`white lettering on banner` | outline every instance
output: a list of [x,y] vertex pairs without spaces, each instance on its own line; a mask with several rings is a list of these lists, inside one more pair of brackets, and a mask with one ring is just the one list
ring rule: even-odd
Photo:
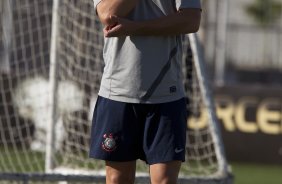
[[188,127],[192,129],[202,129],[206,127],[207,125],[208,118],[207,115],[207,111],[202,109],[201,110],[200,115],[199,117],[191,116],[190,115],[189,119],[187,123],[188,123]]
[[221,96],[220,99],[220,103],[216,103],[216,106],[217,116],[221,118],[224,127],[227,131],[231,131],[231,132],[236,130],[236,129],[233,116],[235,110],[235,106],[233,101],[232,98],[231,98],[227,96]]
[[[216,96],[216,112],[218,117],[221,121],[225,130],[229,132],[233,132],[237,130],[244,133],[256,133],[261,132],[267,134],[273,135],[277,135],[282,134],[282,106],[281,99],[277,98],[268,98],[261,100],[255,97],[248,96],[242,97],[236,101],[231,97],[226,95]],[[207,113],[205,109],[201,109],[201,114],[197,117],[190,117],[187,123],[189,128],[194,129],[202,129],[206,127],[208,122],[208,118]],[[247,113],[249,108],[256,109],[255,114],[248,116],[253,116],[256,121],[247,120]]]
[[280,129],[282,128],[281,123],[281,111],[268,109],[270,107],[274,105],[277,106],[281,106],[281,104],[278,99],[273,99],[264,99],[258,108],[257,116],[258,124],[262,132],[266,133],[267,134],[277,134],[281,133],[282,130]]
[[257,104],[258,103],[256,98],[252,97],[244,97],[240,99],[239,100],[237,106],[236,104],[236,109],[234,113],[235,121],[237,125],[238,130],[242,132],[251,133],[255,133],[258,131],[258,127],[256,123],[256,122],[247,121],[245,113],[246,113],[246,109],[250,106],[256,106]]

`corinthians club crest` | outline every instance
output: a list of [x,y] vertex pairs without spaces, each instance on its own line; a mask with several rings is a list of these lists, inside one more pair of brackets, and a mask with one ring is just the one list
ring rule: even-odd
[[116,149],[117,145],[116,141],[117,137],[113,136],[113,134],[108,134],[110,135],[104,134],[104,136],[103,136],[105,140],[102,143],[102,147],[105,151],[110,152],[114,151]]

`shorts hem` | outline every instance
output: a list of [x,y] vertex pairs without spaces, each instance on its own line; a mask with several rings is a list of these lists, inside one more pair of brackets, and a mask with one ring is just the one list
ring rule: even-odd
[[145,161],[148,163],[146,164],[153,165],[154,164],[165,163],[173,161],[178,161],[185,162],[185,159],[181,159],[180,157],[180,159],[176,159],[173,158],[171,159],[158,160],[158,159],[153,160],[155,159]]
[[109,158],[102,156],[91,155],[88,157],[93,159],[100,160],[108,161],[117,162],[125,162],[136,161],[138,158],[121,159],[111,158]]

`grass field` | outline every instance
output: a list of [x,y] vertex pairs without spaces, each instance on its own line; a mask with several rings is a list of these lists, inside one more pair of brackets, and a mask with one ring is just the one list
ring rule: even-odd
[[[241,163],[235,162],[231,162],[232,172],[234,176],[234,184],[282,184],[282,165],[275,165],[255,164]],[[40,153],[32,153],[26,152],[24,155],[24,152],[18,153],[9,152],[9,154],[5,154],[4,150],[0,148],[0,173],[6,170],[6,171],[15,169],[20,171],[25,170],[26,172],[30,172],[43,170],[44,166],[44,156]],[[148,172],[148,167],[143,162],[139,162],[137,171]],[[182,170],[181,168],[181,173],[185,175],[189,173],[189,168],[194,166],[183,165]],[[98,162],[96,161],[94,165],[99,168],[103,167],[103,163]],[[19,160],[21,160],[20,164],[16,164]],[[29,156],[23,156],[27,154]],[[32,163],[36,163],[35,165]]]
[[282,165],[271,165],[257,164],[237,163],[231,163],[233,173],[234,177],[234,184],[282,184]]

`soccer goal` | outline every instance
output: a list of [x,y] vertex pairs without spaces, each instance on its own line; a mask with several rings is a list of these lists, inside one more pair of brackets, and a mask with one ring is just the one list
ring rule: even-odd
[[[35,183],[105,183],[104,163],[88,158],[91,121],[103,68],[103,61],[102,57],[103,41],[102,28],[95,14],[92,0],[1,0],[0,5],[0,64],[1,68],[0,73],[0,182],[9,184],[20,182],[24,184]],[[213,102],[205,71],[203,55],[199,40],[195,34],[185,36],[183,63],[184,82],[187,93],[188,109],[190,117],[187,123],[188,129],[187,134],[186,161],[182,165],[179,182],[193,184],[232,184],[232,179],[225,156]],[[137,165],[137,172],[136,183],[149,183],[148,166],[140,161]]]

